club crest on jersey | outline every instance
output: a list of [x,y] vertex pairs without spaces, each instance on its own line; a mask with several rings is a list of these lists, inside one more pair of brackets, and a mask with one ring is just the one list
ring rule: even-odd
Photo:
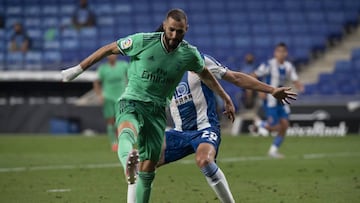
[[122,41],[121,42],[120,46],[122,50],[123,49],[124,50],[130,48],[132,45],[132,39],[130,38],[128,38]]

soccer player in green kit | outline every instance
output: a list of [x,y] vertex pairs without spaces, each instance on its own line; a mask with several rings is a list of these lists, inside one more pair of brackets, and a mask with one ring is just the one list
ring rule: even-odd
[[[136,174],[135,160],[131,157],[136,157],[133,150],[133,145],[137,144],[140,160],[138,176],[138,180],[136,186],[136,202],[149,202],[152,184],[155,176],[155,171],[156,165],[159,160],[163,141],[166,121],[165,112],[165,108],[172,96],[177,85],[186,71],[192,71],[198,74],[201,80],[224,100],[225,108],[225,113],[233,122],[234,118],[234,107],[230,98],[222,88],[214,77],[204,66],[204,62],[196,48],[192,46],[183,40],[188,28],[187,18],[185,12],[179,9],[174,9],[169,11],[163,23],[164,32],[150,33],[140,33],[132,35],[105,46],[99,49],[76,66],[63,71],[62,72],[63,81],[71,81],[92,65],[106,56],[112,54],[122,54],[130,57],[130,67],[128,71],[129,78],[127,87],[124,93],[120,98],[117,112],[116,121],[118,125],[119,139],[119,144],[118,153],[120,161],[125,169],[129,183],[135,182]],[[131,185],[130,184],[128,190],[128,194]]]
[[125,90],[127,83],[127,72],[129,64],[125,61],[117,61],[117,55],[111,55],[107,57],[109,62],[103,64],[99,66],[98,71],[98,80],[94,81],[93,86],[95,91],[101,102],[103,106],[103,115],[106,120],[107,124],[107,134],[108,136],[114,152],[117,152],[118,146],[115,123],[115,105],[118,100]]

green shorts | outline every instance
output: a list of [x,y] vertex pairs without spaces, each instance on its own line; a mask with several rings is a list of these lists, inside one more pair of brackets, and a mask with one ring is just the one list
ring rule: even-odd
[[104,98],[103,109],[103,115],[106,119],[110,118],[114,118],[115,116],[115,109],[116,101],[109,99]]
[[156,163],[158,162],[160,157],[164,136],[165,129],[166,125],[166,120],[165,107],[157,105],[151,102],[145,102],[130,100],[120,100],[118,104],[118,108],[116,111],[116,121],[117,125],[118,125],[125,121],[129,121],[133,124],[137,131],[137,142],[139,154],[140,161],[150,160]]

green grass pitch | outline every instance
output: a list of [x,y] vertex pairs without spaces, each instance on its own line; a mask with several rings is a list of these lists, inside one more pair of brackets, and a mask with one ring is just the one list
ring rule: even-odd
[[[281,150],[288,157],[282,160],[276,160],[268,159],[265,155],[271,142],[271,138],[237,137],[223,136],[218,163],[226,175],[234,196],[237,202],[269,203],[318,202],[345,203],[360,202],[360,136],[356,135],[347,137],[329,138],[287,138]],[[118,164],[117,155],[110,151],[110,147],[105,136],[92,137],[74,136],[0,136],[0,202],[8,203],[75,202],[126,202],[126,184],[122,170]],[[218,202],[213,192],[206,182],[203,176],[193,162],[193,155],[179,162],[158,169],[152,193],[151,202],[161,203],[192,202]]]

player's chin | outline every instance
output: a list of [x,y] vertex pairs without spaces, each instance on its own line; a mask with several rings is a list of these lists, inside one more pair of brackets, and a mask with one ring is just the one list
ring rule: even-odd
[[171,40],[170,39],[169,44],[172,48],[176,48],[179,44],[179,41],[175,40]]

